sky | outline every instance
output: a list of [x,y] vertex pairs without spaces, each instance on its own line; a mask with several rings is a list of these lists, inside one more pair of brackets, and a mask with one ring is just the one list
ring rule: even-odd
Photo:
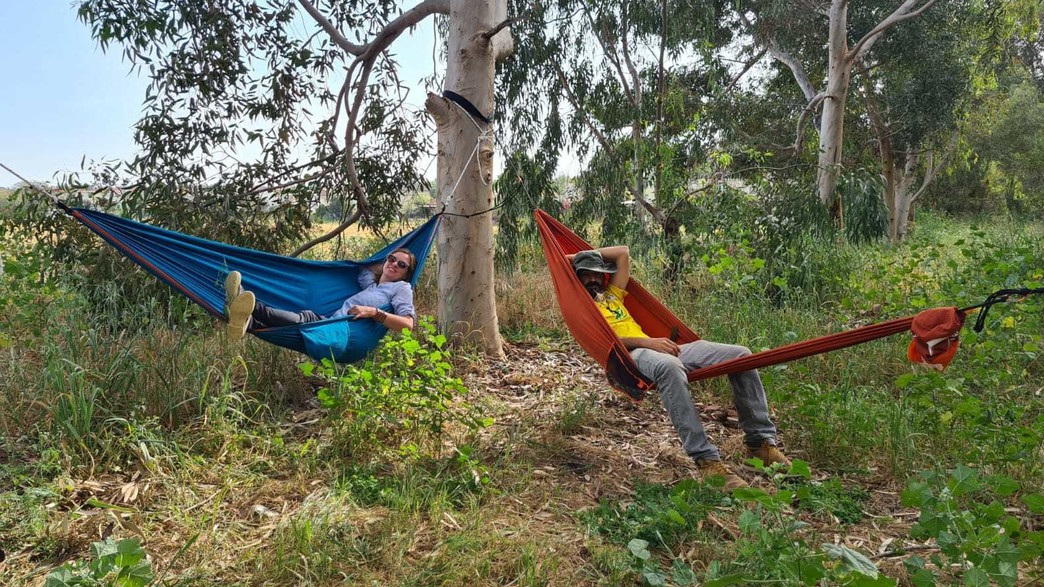
[[[48,181],[57,173],[79,169],[81,158],[125,158],[134,154],[132,126],[140,112],[146,81],[129,74],[129,65],[122,62],[118,49],[104,55],[91,38],[88,27],[77,20],[70,0],[1,0],[0,5],[0,97],[0,161],[31,181]],[[11,186],[19,181],[0,168],[0,186]]]
[[[0,0],[0,113],[0,162],[32,181],[50,181],[66,172],[80,170],[81,161],[127,159],[134,156],[133,126],[142,112],[142,103],[148,80],[130,72],[130,64],[123,60],[120,45],[111,45],[105,54],[91,37],[89,27],[78,20],[72,0]],[[395,45],[405,82],[431,74],[434,68],[432,60],[433,27],[429,19],[411,36],[402,36]],[[10,187],[20,181],[0,167],[0,187]],[[411,92],[410,101],[420,105],[425,92],[419,89]]]

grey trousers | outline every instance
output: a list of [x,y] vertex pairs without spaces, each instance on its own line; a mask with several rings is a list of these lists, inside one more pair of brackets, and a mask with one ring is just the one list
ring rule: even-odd
[[[701,340],[681,345],[679,357],[643,348],[632,350],[631,355],[641,372],[655,381],[663,404],[678,434],[685,452],[694,460],[720,460],[719,449],[710,442],[694,405],[686,376],[688,371],[694,368],[712,365],[734,358],[749,355],[751,351],[741,346]],[[775,445],[776,429],[770,419],[766,396],[759,374],[755,369],[729,375],[733,398],[747,446],[759,446],[766,441]]]
[[320,321],[326,318],[310,310],[303,310],[299,312],[295,312],[273,308],[261,302],[255,302],[255,306],[252,314],[252,321],[251,328],[276,327]]

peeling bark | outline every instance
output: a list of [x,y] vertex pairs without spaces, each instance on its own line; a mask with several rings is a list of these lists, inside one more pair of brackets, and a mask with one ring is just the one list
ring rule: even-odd
[[[494,253],[492,208],[494,204],[492,177],[493,142],[489,125],[473,119],[452,102],[430,93],[425,106],[436,122],[438,133],[438,162],[437,182],[441,203],[446,213],[437,238],[438,256],[439,322],[452,341],[478,345],[488,355],[503,356],[494,292]],[[485,114],[493,111],[494,61],[502,44],[495,40],[509,32],[502,30],[495,35],[483,36],[503,21],[504,9],[497,6],[502,0],[453,0],[450,4],[448,40],[448,63],[445,88],[464,96]]]

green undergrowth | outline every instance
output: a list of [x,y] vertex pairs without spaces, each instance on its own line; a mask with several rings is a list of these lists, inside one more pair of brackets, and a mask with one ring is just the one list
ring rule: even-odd
[[[92,283],[82,275],[39,281],[47,272],[8,245],[0,289],[0,538],[0,583],[18,585],[54,576],[86,581],[150,562],[154,584],[648,585],[1019,585],[1041,580],[1044,413],[1042,344],[1044,299],[1040,296],[991,308],[982,333],[963,328],[960,352],[942,373],[906,362],[907,334],[761,370],[785,450],[802,462],[791,477],[770,470],[750,489],[725,497],[710,483],[689,480],[669,485],[631,477],[626,489],[596,492],[623,480],[581,450],[620,441],[617,423],[631,425],[634,414],[607,389],[597,371],[556,367],[554,358],[581,352],[566,334],[536,248],[496,287],[508,342],[508,363],[493,362],[466,350],[451,349],[427,319],[412,333],[390,337],[370,359],[349,367],[315,363],[258,341],[229,344],[212,321],[156,296],[124,301],[118,292],[147,290],[148,275],[131,273],[126,284]],[[658,253],[636,250],[635,275],[702,336],[761,350],[940,306],[977,304],[998,288],[1044,285],[1044,234],[1041,227],[991,220],[975,224],[922,213],[909,241],[897,247],[808,240],[814,273],[780,259],[759,259],[756,247],[739,242],[699,243],[678,282],[665,282]],[[729,382],[723,378],[693,386],[698,402],[730,406]],[[891,566],[871,552],[878,527],[892,532]],[[568,466],[544,467],[568,452]],[[738,433],[717,428],[722,445]]]

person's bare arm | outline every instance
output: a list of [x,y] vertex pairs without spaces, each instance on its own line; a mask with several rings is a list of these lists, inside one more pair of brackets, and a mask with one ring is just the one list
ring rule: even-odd
[[610,278],[610,283],[620,289],[625,290],[629,281],[630,275],[630,259],[628,246],[624,245],[616,245],[597,249],[605,261],[614,263],[617,268],[616,273],[612,274]]
[[667,338],[629,337],[626,338],[621,338],[621,341],[627,350],[633,350],[639,348],[645,348],[659,352],[676,356],[680,353],[680,347],[673,341]]
[[415,325],[413,316],[402,316],[388,312],[384,312],[375,307],[367,306],[354,306],[348,310],[348,314],[361,318],[378,320],[379,316],[383,314],[384,316],[382,324],[388,328],[397,332],[407,328],[413,329]]
[[[630,272],[630,265],[629,248],[625,245],[616,245],[595,249],[601,254],[604,261],[613,262],[617,267],[617,272],[611,275],[610,283],[622,290],[626,289],[629,280]],[[569,254],[565,257],[571,264],[576,254]]]

